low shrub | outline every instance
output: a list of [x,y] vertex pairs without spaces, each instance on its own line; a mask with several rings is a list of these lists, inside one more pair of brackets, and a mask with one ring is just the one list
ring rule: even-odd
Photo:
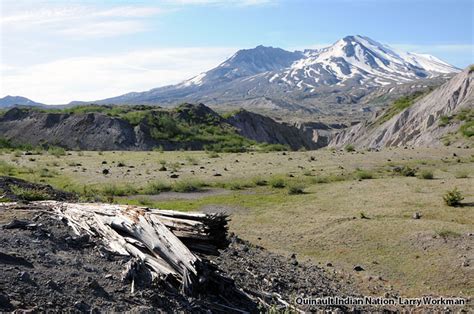
[[447,191],[443,197],[443,199],[448,206],[453,206],[451,207],[459,206],[464,198],[461,192],[455,187],[453,190],[449,191]]
[[286,185],[286,183],[284,179],[282,178],[272,178],[269,183],[272,188],[284,188]]
[[114,184],[108,184],[110,185],[105,185],[102,189],[102,194],[108,197],[113,199],[113,197],[118,196],[122,196],[133,195],[138,193],[138,190],[134,187],[132,185],[128,184],[124,186],[118,186]]
[[189,192],[196,192],[201,191],[204,185],[202,182],[196,181],[179,181],[173,185],[172,190],[176,192],[184,193]]
[[49,194],[43,191],[37,189],[33,189],[21,187],[16,185],[11,185],[10,188],[11,192],[17,197],[22,200],[31,201],[35,201],[46,200],[50,198]]
[[226,184],[225,187],[231,190],[242,190],[244,188],[241,183],[237,182],[233,182]]
[[311,182],[314,183],[318,184],[329,183],[329,179],[327,177],[317,176],[319,177],[315,177],[311,179]]
[[66,154],[66,152],[64,148],[56,146],[51,146],[48,148],[48,152],[49,154],[59,158],[59,157],[67,155]]
[[355,147],[353,145],[349,144],[350,145],[346,145],[344,149],[345,149],[346,152],[353,152],[355,151]]
[[416,170],[408,166],[405,166],[401,167],[397,167],[393,168],[393,172],[396,173],[397,173],[403,176],[410,177],[414,177],[416,174]]
[[288,189],[288,193],[289,195],[293,195],[304,194],[304,187],[301,185],[290,185]]
[[151,182],[145,187],[143,191],[145,194],[152,195],[158,194],[162,192],[169,191],[171,190],[171,188],[169,184],[167,184],[160,182]]
[[265,180],[261,178],[255,178],[254,177],[253,182],[256,186],[264,186],[268,185],[268,182]]
[[431,170],[425,169],[421,171],[420,171],[418,175],[419,178],[422,179],[430,180],[434,178],[433,172]]
[[370,171],[364,170],[357,170],[355,174],[357,179],[361,180],[372,179],[373,179],[374,176],[373,175]]
[[438,126],[439,125],[441,127],[447,126],[450,122],[451,118],[447,116],[444,115],[439,118]]
[[470,121],[465,123],[460,127],[460,131],[462,135],[466,137],[470,137],[474,136],[474,121]]

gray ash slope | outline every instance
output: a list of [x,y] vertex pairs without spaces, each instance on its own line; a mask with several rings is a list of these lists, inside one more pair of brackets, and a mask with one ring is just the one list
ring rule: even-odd
[[[151,126],[144,120],[135,125],[124,119],[97,112],[87,113],[59,113],[22,108],[13,108],[0,117],[0,133],[2,137],[19,144],[40,145],[55,145],[70,149],[93,150],[149,150],[161,146],[166,150],[186,149],[199,150],[203,149],[207,142],[197,140],[188,142],[175,141],[167,139],[156,140],[152,135]],[[237,134],[260,143],[279,144],[286,145],[294,149],[306,148],[313,149],[327,145],[327,136],[317,136],[319,128],[325,134],[332,128],[322,124],[308,125],[304,124],[297,126],[277,122],[270,118],[243,110],[237,112],[225,119],[204,105],[184,104],[173,109],[174,119],[179,119],[205,125],[205,121],[198,120],[212,116],[219,125],[232,127]]]
[[473,84],[474,72],[472,66],[467,68],[447,82],[419,100],[412,105],[381,124],[377,123],[381,113],[373,117],[373,118],[341,132],[332,139],[329,146],[342,146],[350,144],[360,147],[375,148],[393,146],[437,146],[442,145],[441,141],[443,136],[456,133],[463,122],[457,119],[451,119],[448,124],[440,123],[441,117],[453,117],[462,110],[474,110],[474,89]]
[[157,88],[144,92],[136,92],[98,101],[103,104],[156,104],[171,105],[185,101],[192,102],[203,102],[209,105],[224,106],[235,106],[256,109],[280,109],[316,113],[326,113],[337,109],[338,105],[356,104],[362,101],[367,95],[381,87],[391,84],[405,84],[447,76],[460,70],[432,56],[410,53],[396,52],[389,47],[364,36],[348,36],[326,48],[291,52],[276,48],[259,46],[253,49],[241,50],[215,68],[179,84]]

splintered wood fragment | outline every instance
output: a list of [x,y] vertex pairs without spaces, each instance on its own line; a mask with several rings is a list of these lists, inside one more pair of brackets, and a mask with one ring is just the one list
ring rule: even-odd
[[150,215],[146,208],[127,206],[104,204],[52,203],[52,209],[59,215],[67,219],[69,224],[76,230],[88,233],[100,238],[115,252],[133,256],[140,259],[149,269],[154,278],[162,278],[166,276],[174,276],[178,282],[184,283],[186,278],[186,285],[190,285],[197,280],[198,273],[196,269],[201,260],[195,255],[160,221],[156,215]]
[[[69,203],[53,201],[44,201],[42,202],[33,202],[30,206],[46,211],[53,212],[67,221],[68,225],[79,235],[86,234],[99,239],[112,251],[124,255],[129,255],[141,261],[150,272],[153,278],[165,278],[171,281],[180,283],[184,293],[191,293],[193,286],[198,280],[202,266],[202,260],[192,252],[218,253],[216,249],[226,247],[227,223],[227,216],[201,213],[186,213],[135,206],[95,203]],[[12,202],[9,206],[18,208],[18,204]],[[131,277],[133,288],[134,277]]]

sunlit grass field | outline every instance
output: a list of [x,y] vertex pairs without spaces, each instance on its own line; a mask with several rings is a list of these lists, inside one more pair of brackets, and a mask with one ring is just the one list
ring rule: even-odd
[[[308,259],[329,269],[353,274],[363,289],[376,295],[381,292],[380,286],[391,287],[405,296],[418,296],[426,294],[462,296],[472,296],[474,212],[474,150],[448,147],[432,149],[387,149],[380,151],[365,151],[325,150],[302,152],[242,153],[172,152],[63,152],[34,154],[4,150],[0,156],[0,174],[14,176],[79,193],[83,200],[107,201],[187,211],[192,210],[225,211],[231,214],[230,229],[241,237],[271,250],[288,255],[296,252],[299,259]],[[458,207],[447,206],[442,196],[456,187],[465,196]],[[351,269],[357,264],[366,270],[356,273]],[[412,219],[415,212],[421,215],[421,219]]]

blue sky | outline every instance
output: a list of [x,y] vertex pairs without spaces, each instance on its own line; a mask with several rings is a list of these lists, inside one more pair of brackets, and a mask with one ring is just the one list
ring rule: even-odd
[[159,0],[151,1],[100,0],[96,1],[52,0],[1,0],[0,5],[0,97],[7,95],[21,95],[45,103],[64,103],[74,100],[93,100],[179,82],[215,66],[238,50],[262,44],[291,50],[326,46],[349,34],[361,34],[401,50],[432,54],[460,68],[474,62],[474,9],[472,0]]

